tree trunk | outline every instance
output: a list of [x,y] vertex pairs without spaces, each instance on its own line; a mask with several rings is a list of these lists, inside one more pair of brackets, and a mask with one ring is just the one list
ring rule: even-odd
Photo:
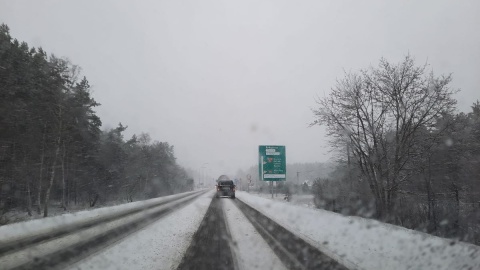
[[28,179],[27,184],[27,212],[29,216],[32,216],[32,204],[31,195],[30,182]]
[[68,158],[66,161],[66,196],[65,203],[67,207],[69,206],[71,189],[71,180],[70,182],[71,174],[71,162],[68,161]]
[[431,167],[430,156],[428,159],[428,172],[426,176],[425,177],[425,181],[427,192],[428,217],[429,223],[429,232],[433,232],[437,230],[437,223],[435,211],[435,207],[436,201],[435,194],[432,187],[431,178]]
[[42,141],[42,149],[40,165],[40,171],[38,180],[37,193],[37,212],[40,216],[41,212],[41,200],[42,184],[43,174],[44,162],[45,152],[46,128],[46,124],[44,124],[44,131]]
[[425,180],[426,182],[427,196],[427,200],[428,212],[427,216],[430,223],[430,228],[429,232],[433,232],[437,230],[437,224],[435,212],[435,202],[436,200],[435,195],[432,189],[431,179],[428,177],[429,178]]
[[57,142],[54,159],[53,162],[51,172],[50,180],[49,185],[46,191],[44,203],[44,217],[47,217],[48,215],[48,206],[50,195],[51,189],[53,185],[55,174],[56,165],[58,156],[60,149],[60,137],[58,137]]
[[64,211],[66,210],[65,195],[66,188],[65,185],[65,159],[66,153],[65,142],[63,142],[62,147],[63,145],[63,150],[61,159],[62,177],[62,199],[61,206],[64,210]]
[[459,194],[459,190],[458,186],[454,183],[452,183],[453,190],[455,194],[455,217],[453,229],[454,229],[454,235],[457,236],[459,235],[460,223],[459,219],[460,217],[460,205]]
[[[74,204],[77,205],[78,201],[77,202],[78,190],[76,175],[75,171],[74,172],[73,180],[74,184]],[[75,166],[74,169],[75,170]]]
[[351,152],[350,146],[350,142],[348,142],[347,145],[347,163],[348,177],[348,181],[350,184],[350,192],[354,191],[354,181],[352,175],[351,160],[351,156],[350,152]]
[[389,221],[398,221],[398,217],[396,213],[396,206],[398,195],[396,189],[393,187],[388,190],[387,191],[387,208],[388,214],[387,212],[388,217],[387,218],[391,220]]
[[[31,199],[30,180],[30,175],[27,175],[26,184],[26,190],[27,194],[26,201],[26,209],[29,216],[32,216],[32,203]],[[24,153],[24,157],[23,166],[24,170],[27,170],[27,165],[26,159],[27,161],[27,157],[26,153]]]
[[[25,179],[25,193],[27,193],[28,194],[24,197],[25,199],[25,209],[27,210],[27,214],[32,217],[32,201],[30,189],[30,170],[27,169],[27,154],[25,149],[23,152],[23,158],[21,170],[26,173],[21,174],[21,178]],[[15,168],[15,172],[16,171],[18,170],[16,166],[14,164]]]
[[375,198],[376,212],[376,218],[377,218],[381,220],[385,217],[385,213],[384,204],[382,202],[381,197],[380,199],[377,195]]
[[53,161],[52,166],[49,184],[45,194],[44,207],[44,217],[48,217],[48,205],[50,197],[51,190],[55,178],[55,174],[57,162],[59,154],[62,141],[63,122],[62,121],[62,107],[60,104],[59,108],[58,117],[58,128],[57,132],[58,135],[55,148],[55,153]]
[[93,200],[90,201],[90,207],[94,207],[99,198],[99,197],[98,193],[96,193],[93,199]]

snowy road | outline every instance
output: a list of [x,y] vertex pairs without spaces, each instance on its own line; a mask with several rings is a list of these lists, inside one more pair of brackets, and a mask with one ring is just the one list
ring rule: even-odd
[[278,257],[268,245],[249,221],[232,200],[225,199],[227,200],[221,200],[223,204],[223,208],[234,245],[233,246],[233,250],[240,269],[271,269],[280,270],[287,269]]
[[194,233],[199,226],[210,204],[212,197],[211,192],[201,196],[191,203],[169,215],[155,222],[141,230],[123,239],[116,244],[70,267],[70,269],[176,269],[190,243]]
[[[0,239],[0,269],[222,269],[480,269],[480,247],[430,236],[372,220],[343,216],[329,212],[262,198],[238,191],[236,200],[225,198],[214,198],[214,191],[196,193],[188,193],[86,212],[73,216],[45,219],[40,227],[37,221],[0,227],[0,234],[7,237]],[[8,250],[12,241],[31,245]],[[48,239],[48,232],[52,232],[52,239]]]
[[[38,220],[1,227],[0,233],[9,237],[3,237],[0,241],[0,269],[62,269],[75,262],[88,257],[94,253],[114,245],[117,241],[150,224],[156,220],[188,204],[204,192],[187,193],[131,204],[126,204],[119,207],[115,207],[88,212],[79,213],[68,218],[56,217],[45,219],[40,229],[36,229],[31,223],[35,225]],[[95,212],[103,213],[98,216]]]

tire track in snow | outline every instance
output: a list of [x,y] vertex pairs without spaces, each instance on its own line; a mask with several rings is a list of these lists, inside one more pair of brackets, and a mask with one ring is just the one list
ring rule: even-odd
[[250,222],[237,206],[234,200],[226,199],[222,199],[221,202],[222,202],[227,224],[231,234],[233,243],[232,247],[240,269],[249,270],[253,269],[266,270],[287,270],[283,263]]
[[226,223],[221,200],[223,200],[214,197],[198,229],[194,235],[191,243],[177,269],[182,270],[197,269],[206,270],[239,269],[231,249],[232,239]]
[[347,268],[338,262],[324,254],[320,251],[302,239],[250,206],[238,199],[235,202],[235,203],[277,255],[283,262],[288,269],[331,269],[346,270]]
[[[130,234],[152,223],[162,217],[188,204],[205,192],[199,192],[175,200],[164,203],[154,208],[138,212],[131,216],[123,217],[127,221],[117,220],[111,221],[111,228],[107,225],[110,223],[101,223],[95,227],[88,228],[87,231],[91,231],[86,235],[79,238],[70,236],[82,235],[82,231],[69,234],[65,238],[69,238],[67,242],[60,245],[55,244],[64,238],[56,238],[52,241],[38,244],[38,246],[27,250],[26,254],[16,257],[16,253],[9,254],[1,258],[2,269],[62,269],[73,263],[78,261],[112,244]],[[12,257],[7,266],[5,263],[5,257]],[[54,247],[49,247],[50,242],[55,243]],[[42,248],[42,246],[49,246],[48,248]],[[43,255],[35,255],[35,253],[41,254]]]

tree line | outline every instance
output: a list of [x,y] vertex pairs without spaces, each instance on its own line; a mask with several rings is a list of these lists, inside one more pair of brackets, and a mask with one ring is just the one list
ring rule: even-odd
[[126,140],[123,134],[127,127],[120,124],[116,128],[101,131],[102,122],[95,112],[95,107],[99,106],[90,93],[91,88],[87,79],[80,74],[80,68],[66,59],[47,54],[42,48],[29,47],[27,43],[11,38],[7,24],[1,24],[0,29],[0,210],[1,216],[13,209],[23,209],[30,215],[37,213],[46,217],[52,204],[57,203],[59,207],[66,209],[72,204],[87,204],[93,207],[100,201],[130,201],[154,197],[189,190],[193,187],[193,181],[176,162],[173,146],[165,142],[152,141],[149,135],[144,133]]
[[456,101],[453,96],[458,91],[450,87],[451,75],[436,76],[431,72],[427,72],[427,65],[417,65],[412,56],[407,56],[398,65],[381,58],[378,66],[345,74],[326,97],[317,99],[318,106],[313,112],[316,119],[312,124],[326,126],[331,144],[337,151],[340,162],[336,170],[327,178],[318,179],[314,186],[317,206],[345,213],[373,217],[389,222],[443,236],[459,238],[476,244],[480,243],[480,105],[477,100],[467,113],[457,112]]

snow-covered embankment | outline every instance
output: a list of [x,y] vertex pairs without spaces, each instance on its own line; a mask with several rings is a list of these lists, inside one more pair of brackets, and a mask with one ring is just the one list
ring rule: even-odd
[[243,192],[238,192],[237,197],[296,234],[331,257],[337,260],[352,269],[446,269],[480,269],[480,247],[465,243],[441,238],[373,220],[356,217],[348,217],[328,211],[303,207],[283,202],[266,199]]

